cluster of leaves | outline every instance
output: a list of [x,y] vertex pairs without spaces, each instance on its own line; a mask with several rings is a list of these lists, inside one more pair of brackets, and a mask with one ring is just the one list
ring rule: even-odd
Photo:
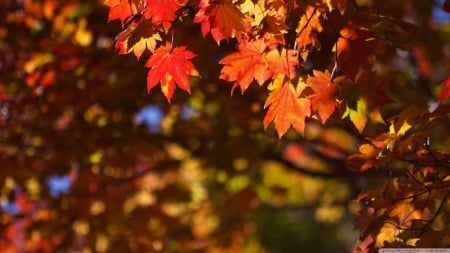
[[[182,2],[172,1],[155,3],[154,1],[104,1],[110,7],[109,20],[119,19],[126,28],[117,37],[116,46],[120,54],[133,52],[138,59],[142,56],[144,50],[148,49],[152,54],[145,66],[150,68],[147,78],[147,90],[152,89],[157,83],[161,82],[161,89],[169,102],[176,86],[190,93],[189,76],[200,76],[190,60],[196,56],[184,46],[173,47],[169,41],[164,45],[158,45],[162,33],[176,36],[174,25],[192,15],[192,22],[200,24],[203,37],[210,33],[213,39],[219,44],[234,38],[237,42],[237,51],[222,58],[219,63],[224,65],[220,73],[220,79],[235,82],[232,91],[238,86],[244,92],[255,79],[260,86],[269,80],[273,80],[270,85],[272,92],[266,103],[269,109],[264,122],[266,128],[273,120],[280,137],[292,125],[303,134],[305,118],[311,116],[310,107],[320,114],[324,123],[335,109],[334,95],[336,91],[335,84],[329,73],[317,72],[315,77],[310,79],[317,81],[305,82],[297,77],[297,70],[300,66],[298,56],[301,50],[301,58],[306,60],[309,52],[305,48],[314,47],[317,42],[317,34],[323,30],[321,22],[328,15],[325,6],[303,6],[307,11],[298,23],[296,38],[292,41],[286,41],[285,36],[291,28],[285,23],[295,17],[289,15],[301,7],[290,10],[287,2],[217,1]],[[300,96],[306,87],[311,87],[315,94]],[[333,102],[326,101],[326,106],[318,105],[319,98],[324,96]],[[323,96],[319,85],[331,86]],[[292,43],[300,44],[302,49],[298,51]],[[297,79],[299,84],[294,85],[291,80]],[[329,11],[334,10],[330,3]],[[292,49],[288,48],[287,44],[291,44]],[[154,7],[161,5],[161,9]]]
[[[418,142],[438,138],[435,127],[449,126],[448,117],[448,104],[444,102],[449,96],[449,76],[442,82],[445,86],[437,96],[437,107],[432,113],[426,109],[402,109],[396,116],[387,118],[380,109],[395,102],[387,94],[384,86],[390,81],[373,70],[378,56],[387,54],[394,49],[413,51],[420,47],[417,38],[421,36],[421,30],[413,24],[366,9],[351,1],[241,1],[221,0],[213,1],[163,2],[171,8],[164,8],[161,16],[155,15],[153,6],[162,4],[157,1],[104,1],[110,8],[109,20],[120,19],[125,29],[118,37],[116,46],[121,54],[133,52],[139,60],[146,47],[152,53],[146,65],[150,69],[147,80],[148,91],[161,81],[161,89],[169,102],[176,85],[189,92],[188,76],[200,76],[190,61],[195,55],[182,46],[172,49],[172,43],[158,46],[157,40],[161,40],[160,34],[169,34],[172,38],[177,36],[176,23],[185,21],[191,15],[193,23],[200,23],[202,36],[210,34],[216,44],[236,42],[236,51],[226,54],[218,63],[222,65],[219,78],[233,83],[232,93],[238,86],[243,94],[252,83],[267,85],[269,93],[264,106],[267,110],[263,123],[266,130],[271,122],[281,138],[291,126],[300,134],[304,136],[306,119],[316,119],[325,124],[335,111],[343,118],[348,118],[362,135],[369,120],[379,124],[388,124],[389,132],[382,132],[360,147],[360,153],[349,156],[349,163],[361,172],[374,168],[400,172],[401,176],[391,177],[380,189],[367,191],[359,198],[367,200],[366,207],[360,211],[356,228],[363,228],[362,241],[355,250],[363,252],[386,246],[450,246],[450,238],[444,236],[436,240],[436,235],[446,229],[450,218],[445,212],[449,207],[448,197],[450,177],[446,171],[449,167],[449,153],[433,149],[428,142],[424,147]],[[324,70],[318,70],[309,56],[326,44],[332,53]],[[117,12],[119,8],[129,12]],[[161,63],[161,58],[169,60]]]
[[[196,56],[183,45],[175,47],[171,43],[177,35],[176,25],[191,17],[191,22],[200,23],[202,36],[210,34],[216,43],[226,43],[232,40],[237,44],[236,51],[224,56],[219,62],[223,66],[220,72],[220,79],[233,82],[232,93],[238,86],[243,94],[254,81],[261,86],[268,83],[270,93],[265,103],[268,110],[264,120],[265,129],[272,121],[280,137],[284,135],[290,126],[294,126],[298,133],[303,134],[306,118],[318,118],[323,124],[339,108],[342,118],[349,117],[359,131],[363,131],[368,119],[383,123],[384,121],[377,108],[388,102],[380,83],[372,84],[366,82],[371,79],[377,80],[378,73],[370,72],[377,54],[381,54],[390,48],[411,49],[414,45],[414,39],[421,34],[419,29],[411,24],[360,8],[354,3],[346,1],[312,1],[308,2],[262,1],[156,1],[138,0],[140,1],[104,1],[110,9],[109,20],[119,19],[125,28],[116,38],[116,47],[121,55],[133,52],[138,60],[146,49],[152,54],[145,65],[150,69],[147,76],[147,89],[150,90],[160,83],[162,92],[170,102],[176,86],[190,93],[189,76],[200,76],[191,61]],[[324,42],[319,39],[323,33],[331,33],[334,57],[329,60],[333,72],[312,69],[312,73],[301,75],[300,72],[311,72],[303,66],[308,62],[308,56],[315,50],[321,49]],[[345,94],[350,89],[357,89],[357,93]],[[168,37],[163,43],[162,36]],[[378,93],[374,97],[374,89]]]
[[[320,234],[325,230],[330,236],[340,227],[336,224],[345,214],[345,207],[352,194],[345,180],[332,180],[326,184],[322,178],[311,178],[299,173],[304,166],[311,175],[331,177],[338,167],[320,159],[320,147],[310,150],[308,142],[291,145],[284,159],[285,143],[278,143],[276,139],[261,133],[261,102],[257,94],[243,99],[229,99],[229,89],[211,81],[196,87],[191,96],[174,100],[169,108],[164,102],[165,98],[153,93],[149,96],[143,88],[145,79],[134,59],[118,57],[113,49],[117,26],[104,24],[108,14],[102,3],[93,1],[11,1],[0,2],[0,101],[0,234],[0,248],[5,252],[143,252],[238,251],[259,252],[267,248],[276,250],[276,245],[285,245],[281,250],[300,246],[315,250],[316,245],[309,242],[320,240],[324,249],[343,244],[344,239],[331,240]],[[351,135],[335,129],[317,128],[323,135],[311,137],[310,142],[327,142],[349,154],[355,146],[330,140],[331,133],[341,136],[343,140],[352,139]],[[271,235],[312,229],[318,233],[281,238]],[[276,223],[277,229],[266,231],[265,226],[273,213],[285,219]],[[294,158],[299,151],[310,156],[311,164],[302,164]],[[309,222],[290,224],[292,213],[302,215]],[[184,51],[173,48],[171,59],[191,56]],[[216,70],[205,60],[203,76]],[[200,46],[207,50],[216,50],[216,42]],[[150,126],[139,125],[141,113],[147,111],[143,116]],[[325,228],[318,227],[314,219],[331,225]],[[346,189],[337,195],[333,194],[336,188]],[[156,50],[169,50],[166,44]],[[254,109],[243,111],[250,103]],[[330,170],[316,172],[323,166]],[[155,66],[166,60],[160,57]],[[309,187],[297,188],[304,183]]]
[[[377,248],[388,247],[430,247],[435,248],[448,247],[450,240],[448,236],[448,223],[450,219],[448,211],[450,190],[449,157],[446,147],[440,146],[438,139],[446,135],[449,118],[448,119],[449,105],[444,103],[431,113],[408,109],[403,112],[406,117],[397,119],[395,124],[403,125],[396,130],[393,126],[390,133],[382,134],[362,145],[359,149],[359,153],[354,154],[349,157],[349,162],[352,167],[361,171],[377,169],[383,170],[389,173],[389,178],[381,183],[379,187],[363,192],[357,199],[365,204],[355,222],[355,228],[362,229],[361,240],[358,244],[356,252],[374,252],[373,245]],[[433,145],[433,140],[438,143]]]
[[[107,0],[103,1],[7,0],[0,4],[0,188],[0,247],[7,252],[93,251],[98,252],[294,252],[299,248],[312,252],[333,252],[341,251],[375,252],[382,247],[449,247],[450,189],[449,163],[450,159],[449,115],[450,77],[446,78],[450,60],[446,51],[448,32],[432,15],[434,8],[443,9],[430,1],[403,1],[287,0]],[[356,246],[332,232],[347,229],[346,217],[356,214],[355,227],[360,233]],[[132,54],[147,67],[147,91],[161,85],[162,94],[143,91],[145,75],[134,57],[114,56],[113,47],[122,55]],[[144,113],[149,127],[139,125],[141,108]],[[106,25],[106,20],[120,20],[121,33],[114,22]],[[237,87],[243,95],[229,98]],[[177,87],[191,94],[176,93]],[[315,223],[325,224],[323,231]]]

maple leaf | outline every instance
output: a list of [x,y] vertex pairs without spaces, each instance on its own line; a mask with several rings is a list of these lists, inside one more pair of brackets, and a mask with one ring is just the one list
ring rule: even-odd
[[375,168],[377,167],[377,163],[376,159],[378,155],[381,151],[374,146],[370,144],[362,144],[359,148],[359,153],[357,153],[353,154],[348,157],[347,161],[351,168],[357,169],[357,170],[361,171],[365,171],[369,169]]
[[394,134],[398,136],[404,135],[406,132],[414,126],[421,123],[422,121],[421,119],[424,113],[420,108],[411,107],[407,107],[395,116],[388,119],[391,123],[390,129],[390,133]]
[[201,30],[204,37],[209,32],[210,32],[214,40],[218,43],[225,38],[235,37],[239,32],[244,30],[244,16],[241,12],[231,1],[227,0],[219,0],[210,2],[209,0],[201,0],[199,5],[200,9],[197,13],[194,18],[194,22],[201,23]]
[[[345,106],[339,107],[345,110],[342,115],[342,119],[348,117],[350,120],[360,133],[363,131],[369,119],[373,122],[381,124],[386,124],[383,118],[379,107],[374,107],[370,99],[370,95],[368,96],[361,91],[365,91],[365,89],[361,89],[361,87],[351,82],[343,82],[340,86],[340,95],[343,99],[342,104]],[[367,88],[365,92],[370,92]]]
[[437,97],[439,101],[441,101],[445,100],[450,97],[450,75],[448,76],[439,83],[445,86],[444,87],[441,91]]
[[241,42],[238,47],[238,51],[229,55],[222,59],[219,63],[224,65],[221,71],[220,76],[221,79],[235,82],[231,92],[233,93],[234,89],[239,86],[242,93],[247,89],[254,79],[261,85],[272,76],[272,72],[269,69],[263,55],[267,47],[264,39],[254,40],[249,42],[245,41]]
[[365,143],[367,144],[362,144],[359,148],[357,153],[351,154],[347,159],[347,163],[350,168],[358,171],[362,172],[366,171],[370,169],[376,169],[384,166],[389,159],[388,156],[390,155],[389,150],[386,150],[386,145],[382,148],[377,146],[377,144],[373,144]]
[[138,59],[140,58],[143,53],[146,49],[153,53],[156,47],[156,42],[162,40],[157,28],[150,20],[145,20],[135,25],[126,27],[126,29],[116,36],[116,47],[120,54],[127,54],[132,51]]
[[162,23],[166,31],[171,25],[171,21],[175,20],[176,16],[176,12],[181,8],[187,4],[187,0],[146,0],[146,4],[147,8],[145,10],[143,14],[146,18],[151,18],[153,23],[157,24]]
[[273,49],[266,54],[265,57],[269,65],[269,69],[273,72],[273,77],[277,77],[281,75],[287,76],[290,79],[294,78],[296,74],[296,69],[299,65],[299,61],[297,56],[297,52],[293,50],[287,50],[283,48],[281,54],[277,49]]
[[423,220],[427,217],[424,217],[422,211],[415,208],[414,204],[407,202],[403,201],[398,203],[390,210],[389,211],[389,215],[390,217],[394,217],[398,220],[399,224],[405,227],[407,226],[411,226],[413,220]]
[[375,246],[379,248],[383,247],[385,242],[391,243],[395,241],[397,236],[399,233],[399,228],[397,228],[394,224],[388,223],[384,223],[380,230],[380,231],[376,237],[376,239]]
[[325,123],[327,120],[335,110],[337,105],[336,98],[335,94],[336,94],[338,88],[336,84],[344,79],[346,77],[338,77],[333,80],[329,71],[327,70],[323,72],[315,70],[313,72],[313,76],[309,76],[307,80],[307,85],[316,93],[310,96],[312,110],[318,113],[322,123]]
[[264,0],[260,0],[258,3],[254,3],[249,0],[244,2],[245,6],[241,5],[241,11],[244,13],[248,12],[251,28],[264,38],[269,39],[274,39],[278,40],[280,44],[284,44],[285,39],[284,36],[290,28],[286,23],[286,8],[280,8],[277,10],[269,6],[266,6],[266,2]]
[[139,10],[143,8],[143,4],[141,0],[104,0],[104,4],[110,8],[108,17],[108,21],[111,21],[117,19],[121,20],[122,26],[124,26],[127,20],[135,14],[139,12]]
[[[280,37],[280,35],[285,34],[289,28],[286,24],[284,19],[285,19],[284,15],[280,15],[276,13],[272,15],[266,15],[262,21],[262,26],[261,30],[264,35],[264,37],[269,38],[276,37]],[[281,40],[285,38],[281,36]]]
[[147,76],[147,90],[150,90],[160,82],[161,84],[161,89],[166,98],[170,102],[172,96],[176,86],[177,86],[189,93],[190,93],[190,85],[189,76],[200,76],[191,61],[196,55],[190,51],[186,49],[186,46],[173,48],[171,43],[167,42],[165,46],[160,46],[144,65],[150,69]]
[[270,1],[262,0],[253,1],[251,0],[244,0],[244,1],[239,7],[239,8],[243,14],[247,14],[246,16],[248,19],[252,30],[263,37],[267,39],[276,39],[280,44],[284,44],[285,39],[283,35],[287,33],[290,28],[286,23],[286,14],[287,10],[285,5],[281,3],[275,3]]
[[296,31],[298,35],[296,39],[296,43],[300,49],[300,55],[304,61],[308,56],[310,51],[316,48],[320,48],[320,43],[317,39],[317,34],[323,31],[323,29],[320,20],[321,13],[315,8],[308,6],[305,14],[301,18],[298,24]]
[[352,122],[359,132],[360,132],[361,134],[365,127],[368,120],[367,115],[368,114],[367,103],[364,98],[359,98],[356,103],[356,108],[352,108],[347,104],[345,111],[342,117],[344,120],[344,118],[349,117]]
[[379,107],[386,104],[393,102],[391,98],[387,93],[385,89],[388,83],[385,79],[380,78],[380,77],[376,72],[372,71],[360,71],[355,78],[355,84],[361,88],[361,93],[371,101],[375,106]]
[[338,54],[338,65],[339,69],[346,73],[348,77],[354,80],[360,68],[370,68],[375,61],[375,54],[380,52],[383,48],[382,44],[374,36],[373,32],[360,29],[356,29],[349,27],[344,27],[340,33],[340,37],[337,42],[337,46],[332,49]]
[[284,75],[280,75],[271,83],[270,87],[272,91],[267,99],[264,108],[269,108],[263,121],[264,127],[266,130],[271,121],[273,121],[280,139],[285,134],[291,125],[295,128],[297,132],[303,135],[305,126],[305,118],[310,116],[310,103],[308,99],[304,98],[298,98],[301,92],[300,90],[296,90],[290,81],[286,82],[286,78]]

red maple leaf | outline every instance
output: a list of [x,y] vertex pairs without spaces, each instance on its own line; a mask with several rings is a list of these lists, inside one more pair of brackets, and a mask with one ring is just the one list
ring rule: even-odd
[[108,17],[108,21],[118,19],[121,21],[122,25],[123,27],[129,18],[134,16],[136,14],[144,7],[144,3],[140,0],[104,0],[104,4],[110,8]]
[[145,10],[143,14],[146,18],[151,18],[153,23],[158,24],[162,23],[167,32],[167,30],[171,25],[171,21],[175,20],[176,16],[176,12],[181,8],[187,4],[187,0],[146,0],[146,6]]
[[244,30],[244,16],[241,12],[231,1],[227,0],[219,0],[215,1],[205,0],[201,0],[199,6],[200,8],[195,17],[193,22],[201,23],[201,30],[204,37],[209,31],[214,39],[218,44],[222,39],[235,37],[239,32]]
[[184,46],[173,48],[171,43],[167,42],[165,46],[159,47],[146,63],[145,66],[150,68],[147,77],[147,90],[149,91],[160,82],[161,84],[161,89],[166,98],[170,102],[172,96],[176,86],[190,93],[190,83],[189,76],[200,76],[198,72],[191,61],[196,55],[190,51]]
[[313,70],[313,76],[308,77],[307,81],[307,85],[313,89],[314,93],[310,98],[312,110],[318,113],[322,123],[325,123],[327,120],[335,110],[337,105],[336,100],[336,94],[338,87],[336,84],[344,79],[344,77],[339,77],[333,80],[329,71],[327,70],[324,72]]
[[448,76],[439,83],[445,86],[444,87],[437,97],[439,101],[442,101],[450,97],[450,75]]
[[280,75],[275,79],[271,85],[272,91],[266,101],[265,106],[268,110],[263,122],[265,130],[272,121],[275,123],[275,128],[280,138],[285,134],[291,125],[296,129],[296,131],[303,135],[305,126],[305,118],[310,116],[310,101],[305,98],[299,98],[301,91],[296,90],[290,81],[286,81],[286,77],[284,75]]
[[272,72],[269,69],[264,57],[264,53],[267,47],[264,39],[260,39],[248,42],[246,41],[241,42],[238,47],[238,51],[227,56],[219,62],[224,65],[221,71],[220,77],[221,79],[234,82],[234,84],[231,92],[233,92],[235,88],[239,86],[243,94],[246,89],[247,89],[254,79],[261,85],[272,76]]

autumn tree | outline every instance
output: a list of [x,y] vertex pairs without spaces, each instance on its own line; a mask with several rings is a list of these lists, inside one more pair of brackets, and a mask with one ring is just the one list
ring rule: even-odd
[[[300,248],[310,252],[375,252],[384,247],[450,247],[450,139],[448,135],[450,103],[448,2],[416,1],[352,1],[340,0],[272,1],[242,0],[108,0],[102,1],[8,0],[0,3],[0,200],[1,248],[9,252],[197,252],[295,252]],[[337,236],[340,230],[351,231],[346,220],[350,217],[357,236],[347,231],[345,239]]]

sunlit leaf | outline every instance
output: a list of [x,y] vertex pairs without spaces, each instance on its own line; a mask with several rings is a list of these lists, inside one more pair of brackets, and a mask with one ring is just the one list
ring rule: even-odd
[[194,22],[201,23],[201,30],[204,37],[207,33],[211,33],[214,40],[218,43],[223,39],[229,38],[236,37],[240,31],[243,31],[244,27],[244,15],[240,11],[235,5],[234,3],[228,0],[210,1],[212,0],[201,0],[199,5],[200,9],[197,13],[195,17]]
[[186,46],[173,48],[171,43],[167,42],[165,46],[160,46],[148,60],[145,66],[150,68],[147,77],[147,90],[149,91],[159,83],[161,83],[161,90],[169,102],[171,99],[176,86],[190,93],[190,83],[189,76],[200,76],[198,72],[190,60],[196,56],[192,52],[186,49]]
[[364,99],[362,98],[361,98],[357,100],[357,103],[356,108],[352,108],[348,105],[347,105],[344,113],[342,117],[342,118],[346,118],[346,117],[350,118],[350,119],[354,125],[358,130],[361,133],[364,129],[367,123],[368,118],[367,117],[368,112],[367,111],[367,105]]
[[320,42],[317,37],[319,33],[323,31],[323,29],[320,21],[321,13],[315,8],[311,6],[308,6],[306,12],[301,18],[298,24],[296,31],[298,35],[296,39],[297,46],[299,50],[301,56],[303,60],[306,60],[309,54],[312,50],[320,48]]
[[171,21],[175,20],[177,11],[184,6],[185,6],[188,1],[184,0],[145,0],[145,9],[143,13],[144,16],[152,21],[153,23],[158,24],[162,23],[162,24],[166,31],[168,30],[171,25]]
[[149,20],[145,20],[135,25],[129,25],[126,29],[116,36],[116,47],[120,54],[125,54],[133,52],[138,59],[139,59],[146,49],[153,53],[155,50],[157,42],[162,40],[157,27]]
[[233,81],[234,83],[232,91],[239,86],[242,93],[248,88],[251,83],[255,80],[261,85],[272,76],[272,72],[269,70],[268,65],[264,57],[264,53],[266,49],[266,45],[263,39],[259,39],[259,40],[241,43],[238,48],[238,52],[233,53],[222,59],[219,63],[224,65],[221,71],[220,79],[221,78],[228,81]]
[[122,25],[124,25],[127,19],[137,13],[142,7],[143,9],[143,1],[139,0],[104,0],[104,4],[110,8],[109,13],[108,19],[109,21],[113,20],[118,19],[121,21]]
[[264,126],[266,129],[272,120],[280,138],[283,136],[291,125],[296,129],[296,131],[303,135],[305,126],[305,118],[310,116],[310,101],[304,98],[299,98],[299,95],[290,81],[287,81],[285,75],[280,75],[271,83],[270,87],[272,91],[266,101],[265,106],[268,110],[264,119]]
[[397,236],[399,232],[399,229],[394,225],[390,223],[385,223],[380,230],[380,232],[377,236],[376,239],[375,246],[380,248],[383,247],[385,242],[391,243],[395,241]]
[[332,79],[330,72],[326,70],[325,72],[313,70],[313,76],[309,76],[307,80],[307,85],[312,88],[315,93],[311,97],[311,104],[312,110],[318,113],[323,124],[327,121],[327,120],[335,110],[337,105],[337,101],[336,93],[338,90],[338,83],[344,79],[344,77],[340,77]]
[[376,158],[379,154],[380,150],[377,149],[373,146],[369,144],[364,144],[359,147],[359,153],[352,154],[348,159],[348,162],[351,167],[357,169],[361,171],[365,171],[369,169],[376,168],[377,166]]
[[296,76],[296,69],[299,65],[299,61],[297,55],[297,54],[294,50],[290,50],[282,49],[281,52],[276,49],[272,49],[267,53],[265,57],[269,65],[269,69],[273,72],[273,77],[278,77],[279,75],[283,75],[291,79]]

